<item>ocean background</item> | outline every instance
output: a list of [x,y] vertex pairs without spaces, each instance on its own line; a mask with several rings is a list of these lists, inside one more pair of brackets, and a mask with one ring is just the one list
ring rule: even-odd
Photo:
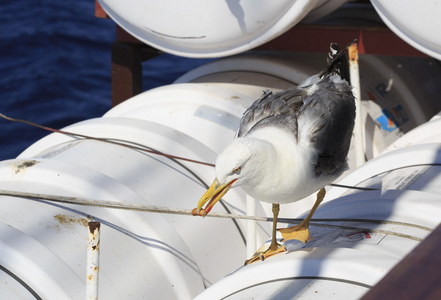
[[[115,24],[111,19],[95,18],[95,0],[64,1],[54,0],[41,0],[35,1],[19,0],[17,1],[1,1],[0,8],[0,112],[14,118],[23,119],[58,129],[80,121],[101,116],[111,108],[111,46],[115,39]],[[147,90],[164,85],[170,84],[181,75],[209,60],[184,58],[166,54],[143,63],[143,89]],[[13,159],[33,143],[49,133],[31,126],[0,119],[0,160]]]

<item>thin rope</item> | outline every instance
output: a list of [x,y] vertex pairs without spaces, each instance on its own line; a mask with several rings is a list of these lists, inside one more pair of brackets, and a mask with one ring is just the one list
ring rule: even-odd
[[352,226],[336,225],[328,224],[312,223],[311,221],[310,226],[315,227],[320,227],[333,228],[347,230],[357,230],[370,232],[375,233],[392,235],[417,241],[421,242],[424,239],[413,236],[396,232],[385,230],[367,228],[363,228]]
[[[422,230],[429,232],[433,231],[433,229],[426,226],[410,223],[398,221],[385,220],[371,219],[366,219],[344,218],[340,218],[336,219],[332,218],[314,218],[313,221],[316,222],[343,222],[366,223],[370,223],[384,225],[394,225],[406,227],[410,227]],[[296,219],[282,218],[277,221],[283,223],[299,223],[304,219]]]
[[330,186],[342,188],[354,189],[366,191],[373,191],[380,190],[380,189],[364,187],[352,186],[345,185],[333,183],[329,183],[331,184],[327,184]]
[[[185,169],[192,176],[208,190],[209,186],[205,181],[203,181],[201,177],[196,174],[193,170],[175,158],[173,157],[167,156],[167,158],[171,160],[174,163]],[[163,153],[153,148],[129,141],[125,141],[116,139],[108,139],[111,141],[120,142],[124,142],[129,143],[136,146],[143,147],[147,148],[148,150],[153,151],[159,154]],[[238,231],[241,237],[245,245],[246,243],[246,239],[245,234],[242,229],[237,222],[236,219],[231,219],[234,225]],[[224,208],[226,212],[230,214],[231,212],[229,208],[223,199],[220,199],[219,204]]]
[[[123,203],[85,198],[45,194],[4,190],[0,190],[0,195],[7,196],[41,200],[59,203],[96,207],[116,209],[145,212],[184,215],[189,215],[193,216],[192,210],[171,208],[156,206],[140,204]],[[428,227],[410,223],[396,221],[367,219],[359,219],[344,218],[340,219],[313,219],[309,226],[335,228],[349,230],[360,230],[397,236],[418,241],[423,240],[420,238],[395,232],[384,230],[338,225],[315,223],[318,222],[356,222],[365,223],[386,224],[404,226],[415,228],[431,232],[433,229]],[[212,212],[205,217],[237,219],[272,222],[274,218],[241,215],[217,213]],[[294,219],[280,218],[278,222],[283,223],[298,224],[304,219]]]
[[176,159],[212,167],[216,166],[214,164],[191,159],[159,152],[142,147],[136,146],[114,141],[109,140],[109,139],[94,137],[86,135],[75,133],[70,132],[49,127],[40,125],[26,120],[13,118],[0,113],[0,117],[9,121],[27,124],[28,125],[48,131],[56,133],[59,133],[73,137],[76,137],[98,141],[112,144],[121,146],[132,149],[138,150],[149,153],[163,156]]
[[[40,125],[26,120],[9,117],[1,113],[0,112],[0,117],[6,120],[13,122],[17,122],[22,123],[51,132],[58,133],[66,135],[73,137],[98,141],[116,145],[121,146],[135,150],[162,156],[177,160],[181,160],[189,162],[208,166],[215,167],[215,164],[191,159],[169,154],[164,153],[153,149],[146,146],[140,145],[129,141],[113,140],[111,139],[94,137],[86,135],[74,133],[45,126]],[[367,191],[376,190],[381,190],[379,189],[365,187],[349,186],[335,183],[331,183],[329,186],[352,189],[363,190]],[[439,165],[437,164],[427,164],[430,165]]]

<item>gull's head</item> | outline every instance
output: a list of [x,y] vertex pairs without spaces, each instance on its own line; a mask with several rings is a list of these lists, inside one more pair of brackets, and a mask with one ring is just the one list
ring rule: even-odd
[[[255,162],[261,151],[261,150],[252,139],[244,138],[237,138],[219,154],[216,161],[216,178],[205,194],[201,198],[197,206],[197,212],[196,214],[204,216],[209,213],[213,206],[227,193],[230,188],[241,185],[248,182],[257,175],[259,164]],[[208,202],[204,210],[202,209],[203,205]]]

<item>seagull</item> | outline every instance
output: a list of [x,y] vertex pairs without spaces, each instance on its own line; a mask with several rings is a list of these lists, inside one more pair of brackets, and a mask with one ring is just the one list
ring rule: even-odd
[[299,225],[281,229],[282,241],[299,240],[304,243],[309,240],[309,224],[312,216],[322,201],[326,193],[324,187],[334,181],[348,168],[347,158],[354,125],[355,113],[355,101],[349,81],[349,72],[346,51],[353,41],[341,52],[337,44],[331,43],[327,66],[319,73],[310,77],[297,86],[278,92],[266,91],[244,112],[235,138],[218,156],[215,163],[216,179],[201,198],[193,215],[205,216],[220,199],[232,188],[239,186],[254,199],[265,202],[272,203],[273,225],[271,244],[266,251],[256,253],[246,264],[286,251],[285,247],[277,243],[276,237],[278,216],[281,204],[298,201],[318,191],[316,200],[309,214]]

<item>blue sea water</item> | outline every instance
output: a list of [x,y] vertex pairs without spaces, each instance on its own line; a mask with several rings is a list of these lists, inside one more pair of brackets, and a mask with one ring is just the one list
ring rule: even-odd
[[[43,125],[56,128],[61,128],[79,121],[102,116],[111,106],[111,46],[115,39],[115,23],[109,19],[102,19],[94,17],[95,7],[95,0],[60,1],[56,0],[33,0],[0,1],[0,112],[14,118],[25,119]],[[143,64],[143,89],[146,90],[171,83],[182,74],[206,62],[206,60],[183,58],[167,54],[164,54]],[[24,124],[14,123],[0,119],[0,160],[14,158],[34,142],[49,133]]]

